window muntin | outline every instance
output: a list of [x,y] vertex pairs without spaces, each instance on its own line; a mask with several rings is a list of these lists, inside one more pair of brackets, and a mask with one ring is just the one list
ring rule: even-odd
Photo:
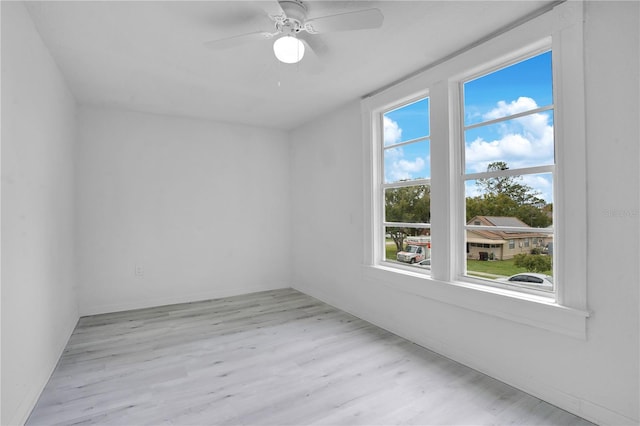
[[[533,55],[526,59],[462,82],[462,131],[464,179],[465,217],[464,235],[467,251],[462,276],[480,279],[487,284],[502,287],[511,283],[503,277],[523,272],[536,272],[553,275],[552,256],[543,252],[542,247],[532,247],[530,241],[542,241],[545,245],[553,242],[553,185],[555,169],[555,147],[551,50]],[[532,289],[532,292],[554,293],[555,287],[551,285]],[[496,262],[492,268],[482,262]]]
[[422,138],[430,135],[429,110],[429,98],[424,98],[387,112],[383,114],[384,138],[384,147],[397,144]]
[[[552,57],[549,51],[482,76],[465,82],[464,117],[464,127],[512,115],[516,113],[552,105],[553,101],[552,70]],[[531,70],[536,70],[535,81],[531,80]],[[511,98],[510,102],[504,101]],[[513,95],[517,92],[517,97]]]
[[[554,126],[552,110],[542,110],[536,108],[516,118],[504,118],[499,121],[467,128],[465,132],[465,173],[485,172],[490,163],[508,158],[509,169],[517,169],[554,164],[554,143],[553,130]],[[509,103],[511,104],[527,103],[531,101],[522,97]]]
[[382,204],[383,247],[381,260],[390,263],[414,265],[425,271],[430,270],[430,261],[428,266],[423,261],[430,260],[431,246],[430,242],[431,186],[429,98],[425,97],[381,114],[383,126],[381,149],[382,153],[382,181],[381,186]]

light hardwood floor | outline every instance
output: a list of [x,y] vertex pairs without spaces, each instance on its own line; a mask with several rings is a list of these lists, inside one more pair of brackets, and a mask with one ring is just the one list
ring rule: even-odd
[[590,425],[586,421],[480,373],[431,352],[397,336],[294,290],[279,290],[221,299],[81,318],[51,378],[26,424],[33,425],[69,425],[92,424],[132,425],[393,425],[507,425]]

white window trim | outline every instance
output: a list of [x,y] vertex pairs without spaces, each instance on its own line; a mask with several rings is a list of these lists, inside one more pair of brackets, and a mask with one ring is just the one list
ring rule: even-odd
[[[426,185],[431,186],[431,178],[422,178],[410,180],[398,181],[385,183],[385,175],[384,152],[386,150],[426,141],[431,145],[431,135],[429,131],[428,135],[382,147],[376,150],[380,156],[377,163],[379,171],[379,182],[376,186],[380,202],[377,205],[380,221],[378,222],[381,235],[386,235],[386,227],[401,227],[419,229],[431,229],[431,223],[419,222],[414,223],[404,222],[390,222],[386,221],[385,201],[385,190],[389,189],[411,187],[422,185]],[[408,100],[404,99],[400,104],[396,104],[390,109],[388,108],[378,113],[376,118],[375,125],[382,135],[384,131],[383,116],[390,111],[397,110],[429,97],[426,91],[422,96],[413,97]],[[414,267],[385,259],[380,250],[380,257],[378,257],[378,263],[384,266],[395,267],[402,269],[411,271]],[[422,268],[418,273],[427,274],[431,272]]]
[[[506,121],[544,111],[550,110],[555,112],[555,98],[551,105],[499,118],[489,121],[477,123],[466,127],[463,122],[463,115],[459,111],[457,116],[451,118],[456,124],[457,131],[451,141],[452,153],[458,166],[455,186],[463,191],[458,195],[464,198],[466,181],[475,179],[510,176],[518,176],[542,173],[550,173],[553,177],[554,191],[554,200],[559,194],[557,183],[556,163],[551,165],[532,166],[523,168],[474,173],[466,173],[465,151],[464,138],[464,132],[469,129]],[[497,70],[548,51],[552,49],[552,37],[547,37],[532,45],[527,49],[520,49],[507,57],[492,61],[494,66],[488,66],[479,72],[465,73],[450,79],[450,101],[460,108],[463,104],[462,87],[464,82],[488,74]],[[459,281],[504,288],[505,286],[497,282],[474,277],[466,272],[467,257],[462,250],[466,241],[466,231],[470,229],[483,229],[479,226],[466,225],[466,209],[459,213],[459,222],[455,224],[454,235],[458,235],[458,252],[455,279]],[[557,284],[552,292],[544,291],[529,288],[513,289],[517,291],[552,298],[555,303],[558,299]],[[522,231],[522,228],[513,228],[501,226],[494,226],[486,230]],[[530,247],[524,245],[524,241],[519,241],[519,248]],[[536,229],[536,232],[546,233],[546,229]],[[556,236],[554,223],[552,234]],[[555,131],[558,127],[554,120]],[[554,253],[554,259],[559,257]]]
[[[362,101],[364,147],[365,217],[365,242],[363,274],[365,278],[378,281],[394,289],[581,339],[586,339],[586,323],[589,315],[586,295],[586,182],[585,123],[583,50],[583,3],[566,1],[547,12],[393,86]],[[458,95],[460,77],[501,65],[506,61],[548,45],[551,36],[554,68],[554,121],[556,136],[556,158],[554,214],[555,239],[554,246],[558,261],[555,279],[559,284],[556,300],[475,283],[467,277],[460,276],[464,260],[459,254],[464,235],[464,212],[458,194],[463,193],[464,179],[460,163],[459,124],[460,110]],[[432,236],[433,247],[431,276],[383,264],[380,241],[382,220],[380,207],[381,155],[377,140],[382,136],[381,112],[425,96],[430,96],[431,126],[431,159],[438,158],[431,164]],[[490,64],[486,58],[494,58]]]

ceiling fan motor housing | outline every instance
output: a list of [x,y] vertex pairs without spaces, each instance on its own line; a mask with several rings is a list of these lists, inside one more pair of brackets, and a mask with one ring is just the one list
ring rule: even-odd
[[[306,20],[307,10],[306,6],[299,0],[280,0],[279,3],[285,15],[285,19],[282,25],[292,24],[291,26],[296,28],[296,32],[300,31],[305,20]],[[296,23],[290,22],[286,21],[293,21]]]

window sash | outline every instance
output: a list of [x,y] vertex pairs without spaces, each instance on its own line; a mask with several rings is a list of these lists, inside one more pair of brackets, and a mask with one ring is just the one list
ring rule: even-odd
[[[506,121],[512,120],[534,114],[552,110],[554,109],[553,104],[550,105],[545,106],[530,110],[524,111],[519,113],[501,117],[473,124],[466,126],[465,127],[463,123],[463,130],[465,131],[473,129],[500,123]],[[464,82],[460,83],[464,85]]]
[[464,180],[472,180],[505,177],[521,176],[525,175],[549,173],[554,174],[556,170],[556,165],[545,165],[541,166],[537,166],[517,169],[510,169],[494,171],[471,173],[464,173]]
[[383,144],[383,150],[388,150],[420,142],[421,142],[432,139],[431,138],[428,134],[427,136],[420,137],[409,140],[389,145],[384,145],[384,141]]
[[432,228],[430,223],[417,222],[419,223],[403,222],[389,222],[383,221],[382,224],[384,228],[388,227],[409,228],[417,228],[428,229]]
[[[464,84],[469,81],[485,77],[499,70],[549,51],[554,52],[550,45],[542,49],[538,48],[520,54],[517,60],[505,61],[501,64],[483,69],[477,69],[472,77],[468,76],[460,78],[455,86],[458,92],[457,101],[457,112],[454,116],[460,130],[457,136],[456,140],[460,171],[462,176],[460,190],[458,197],[462,199],[459,205],[464,207],[466,203],[465,181],[481,179],[521,176],[545,173],[550,174],[554,184],[554,204],[556,192],[555,188],[557,181],[555,174],[557,169],[555,159],[553,164],[471,173],[466,172],[466,144],[465,131],[481,128],[547,111],[555,112],[554,103],[518,113],[476,123],[465,125],[465,109]],[[553,292],[523,288],[516,284],[499,282],[495,280],[479,278],[470,276],[474,271],[469,271],[467,267],[467,255],[455,262],[455,268],[457,279],[485,285],[491,287],[511,289],[515,291],[539,295],[557,300],[558,288],[558,280],[554,280]],[[556,232],[555,221],[552,221],[552,226],[545,228],[470,225],[466,222],[466,208],[462,208],[461,216],[462,224],[458,242],[460,253],[467,244],[467,231],[488,231],[521,232],[547,234],[551,236],[556,240]],[[509,250],[515,249],[515,241],[509,238],[507,245]],[[555,121],[554,123],[554,152],[557,141]],[[554,270],[557,263],[554,258],[551,263]],[[552,87],[554,99],[556,89]],[[555,78],[555,64],[552,69]]]
[[410,187],[424,185],[431,185],[431,179],[417,179],[415,180],[401,181],[389,183],[381,183],[380,186],[384,192],[385,189],[401,188],[406,187]]

